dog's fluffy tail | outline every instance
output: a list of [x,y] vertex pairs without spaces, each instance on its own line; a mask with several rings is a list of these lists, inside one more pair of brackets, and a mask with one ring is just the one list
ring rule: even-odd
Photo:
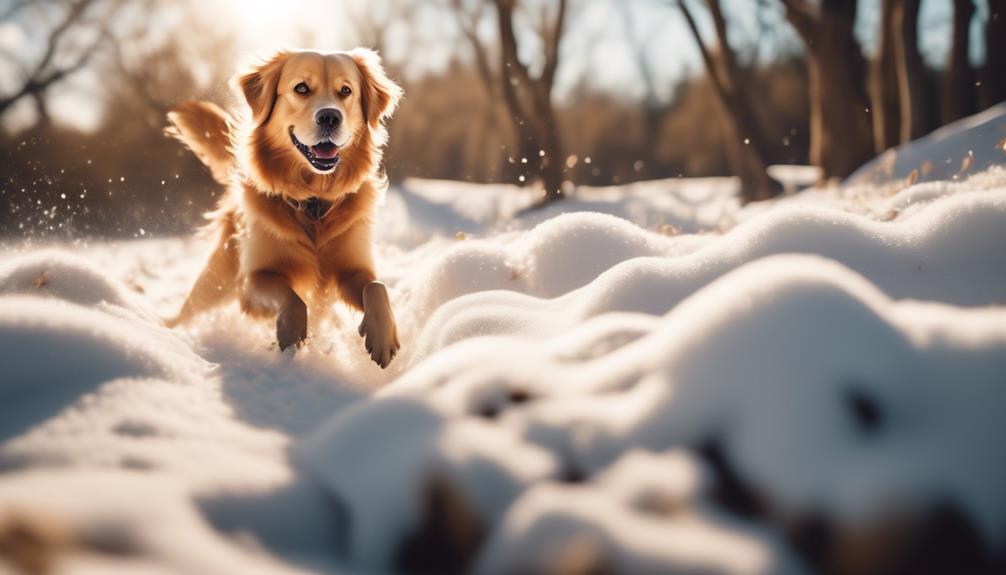
[[187,146],[211,171],[213,178],[223,185],[230,185],[231,172],[235,164],[235,156],[231,143],[233,123],[231,117],[222,109],[213,103],[202,101],[189,101],[181,104],[166,115],[171,125],[164,130],[166,134],[177,139]]

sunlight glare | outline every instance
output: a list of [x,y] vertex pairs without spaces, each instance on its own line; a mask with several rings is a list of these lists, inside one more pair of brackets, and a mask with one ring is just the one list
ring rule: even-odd
[[345,33],[343,3],[320,0],[293,0],[285,2],[276,2],[272,0],[215,0],[222,23],[232,27],[236,35],[237,49],[242,52],[261,53],[283,48],[315,48],[319,49],[334,48]]

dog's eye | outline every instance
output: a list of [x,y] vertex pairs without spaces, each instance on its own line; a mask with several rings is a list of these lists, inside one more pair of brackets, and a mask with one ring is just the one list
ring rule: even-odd
[[297,84],[294,89],[296,93],[302,94],[306,94],[310,92],[309,86],[305,83],[301,82],[301,83]]
[[346,97],[347,97],[352,94],[352,89],[348,86],[343,86],[339,92],[341,96]]

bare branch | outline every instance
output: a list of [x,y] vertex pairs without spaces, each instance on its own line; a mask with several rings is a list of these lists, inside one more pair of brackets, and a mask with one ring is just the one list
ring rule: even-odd
[[796,30],[801,37],[808,50],[815,45],[814,41],[817,35],[818,28],[821,24],[821,19],[818,10],[807,0],[780,0],[786,9],[786,15],[787,19]]
[[703,41],[702,37],[695,20],[689,8],[684,0],[677,0],[677,4],[680,9],[685,20],[699,50],[714,89],[719,97],[723,99],[724,103],[728,103],[731,97],[722,81],[716,64],[714,59]]
[[[530,88],[532,81],[528,68],[520,61],[517,51],[517,44],[513,24],[513,12],[515,4],[515,0],[495,0],[497,12],[503,67],[504,86],[515,82]],[[511,77],[511,69],[516,75]]]
[[81,18],[90,5],[94,3],[94,0],[80,0],[69,7],[67,12],[62,21],[51,31],[46,44],[46,49],[42,57],[35,67],[36,73],[32,75],[40,73],[48,67],[58,50],[61,39],[65,33],[75,25]]
[[567,8],[567,0],[559,0],[556,16],[551,29],[546,31],[543,41],[545,45],[545,61],[541,78],[550,90],[554,82],[555,74],[558,66],[559,56],[559,49]]
[[51,65],[61,45],[61,41],[67,32],[79,24],[84,14],[95,0],[80,0],[70,6],[60,23],[49,34],[42,57],[26,75],[20,87],[9,95],[0,99],[0,116],[21,98],[30,95],[37,96],[50,86],[84,67],[105,38],[105,34],[100,34],[97,40],[80,52],[75,60],[60,68],[51,69]]
[[487,92],[491,100],[495,98],[496,92],[496,84],[487,51],[478,36],[477,25],[483,14],[485,5],[481,2],[477,3],[477,10],[470,13],[464,9],[463,0],[449,0],[449,6],[454,14],[459,28],[471,47],[474,56],[476,68]]

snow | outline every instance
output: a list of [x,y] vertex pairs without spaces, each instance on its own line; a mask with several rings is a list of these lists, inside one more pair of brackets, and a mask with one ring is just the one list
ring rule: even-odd
[[886,152],[854,173],[849,179],[851,184],[870,183],[877,184],[910,178],[914,181],[958,180],[972,174],[979,173],[993,166],[1002,165],[1006,149],[1006,101],[977,114],[947,125],[922,138]]
[[1006,541],[1006,458],[1003,453],[1006,348],[1006,155],[977,153],[1006,111],[1001,106],[897,151],[899,161],[940,163],[949,150],[977,150],[966,174],[932,171],[910,182],[900,166],[883,178],[869,165],[846,185],[816,188],[741,207],[733,179],[669,180],[578,190],[568,201],[517,217],[533,197],[512,187],[411,180],[390,191],[378,223],[378,252],[401,330],[403,351],[387,371],[371,364],[354,329],[359,318],[341,306],[319,320],[303,350],[278,352],[271,326],[224,307],[186,329],[168,330],[158,320],[177,308],[203,262],[207,243],[190,237],[38,246],[29,241],[0,246],[0,573],[27,559],[7,544],[22,532],[41,542],[41,558],[61,573],[181,573],[448,572],[802,573],[823,570],[825,560],[802,545],[800,527],[824,519],[836,541],[855,541],[879,532],[924,533],[934,515],[947,508],[963,518],[962,537],[975,533],[970,553],[1001,557]]

